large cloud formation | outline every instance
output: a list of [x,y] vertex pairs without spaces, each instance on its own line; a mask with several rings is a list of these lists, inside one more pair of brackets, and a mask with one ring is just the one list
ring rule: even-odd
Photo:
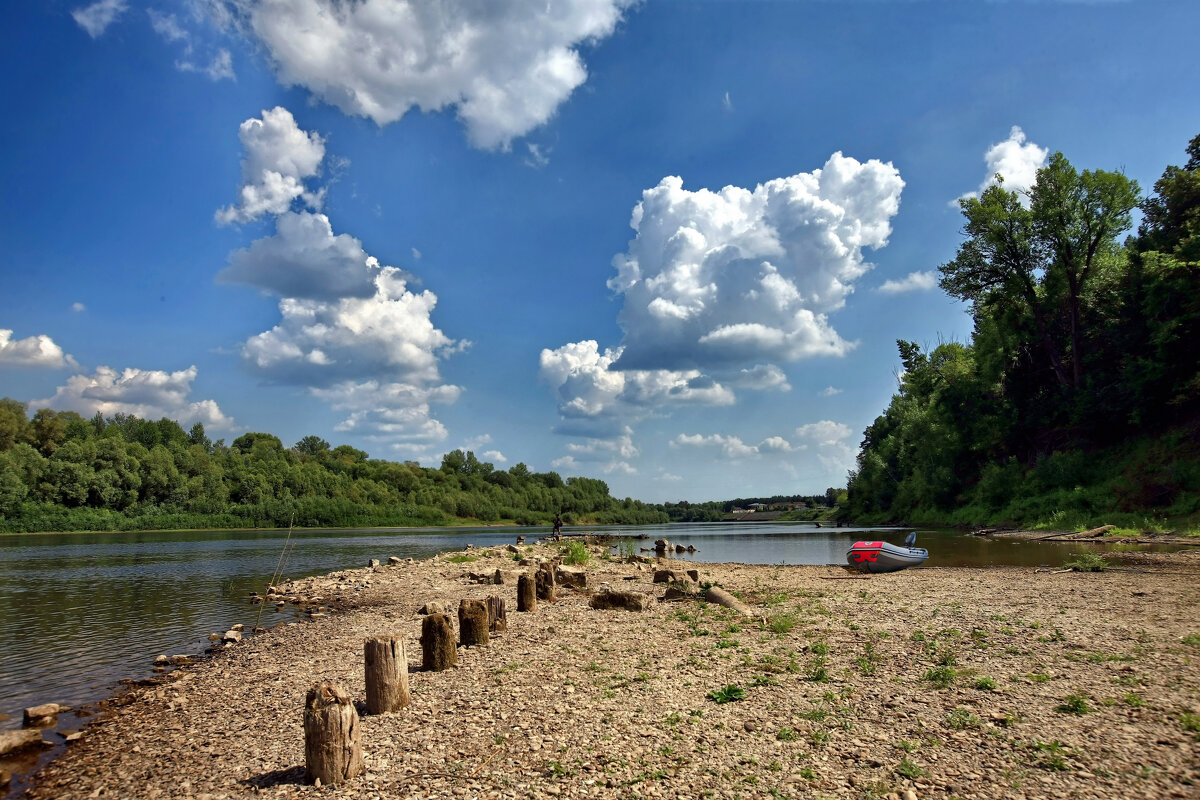
[[414,106],[430,113],[454,106],[472,144],[484,149],[507,148],[512,140],[544,124],[588,75],[577,48],[610,36],[631,0],[521,0],[500,3],[489,0],[451,0],[434,4],[415,0],[242,0],[250,28],[270,54],[281,82],[299,85],[348,114],[368,117],[381,126],[398,120]]
[[99,366],[92,375],[79,374],[73,376],[49,398],[31,401],[30,407],[70,410],[89,416],[99,413],[107,417],[120,413],[151,420],[166,417],[175,420],[185,427],[197,421],[214,430],[230,430],[234,421],[225,415],[214,400],[188,401],[192,381],[198,376],[195,365],[173,372],[127,368],[119,372],[107,366]]
[[[400,269],[382,264],[352,235],[335,233],[329,217],[312,209],[319,206],[324,190],[312,190],[305,181],[319,174],[325,154],[324,139],[300,129],[289,110],[277,107],[241,124],[239,134],[245,153],[239,202],[216,213],[219,222],[248,221],[266,215],[274,215],[276,232],[230,254],[230,265],[220,272],[217,280],[252,286],[279,298],[280,321],[272,328],[248,338],[241,346],[242,361],[252,371],[274,381],[303,386],[314,396],[348,415],[337,428],[418,456],[448,436],[444,425],[431,415],[430,403],[454,403],[462,389],[441,383],[439,360],[469,343],[453,341],[432,323],[437,296],[429,290],[414,292],[409,287],[412,276]],[[292,210],[298,201],[309,208]]]
[[719,191],[684,189],[680,177],[668,177],[643,193],[630,222],[636,234],[627,251],[613,259],[617,273],[607,284],[625,299],[618,319],[625,337],[619,346],[602,350],[596,341],[587,340],[541,351],[540,375],[557,393],[562,433],[590,436],[616,436],[630,423],[684,404],[729,405],[736,402],[735,389],[788,391],[787,377],[775,362],[789,362],[820,355],[841,356],[854,347],[834,330],[826,314],[841,307],[861,276],[870,269],[862,250],[886,246],[904,183],[894,166],[873,159],[864,163],[835,152],[820,169],[770,181],[750,189],[729,186]]
[[54,342],[50,336],[43,334],[30,336],[23,339],[13,340],[14,331],[10,329],[0,329],[0,367],[24,367],[47,368],[76,367],[77,363],[73,357],[65,353],[59,345]]
[[619,321],[625,333],[624,350],[617,365],[621,369],[719,368],[765,360],[792,361],[815,355],[843,355],[852,347],[834,331],[825,314],[842,306],[855,281],[869,269],[861,250],[885,246],[891,231],[890,220],[898,211],[903,182],[894,166],[874,160],[863,163],[836,152],[821,169],[769,181],[751,190],[729,186],[717,192],[684,190],[681,178],[668,177],[644,193],[630,220],[637,235],[626,254],[614,260],[618,272],[608,286],[625,297]]

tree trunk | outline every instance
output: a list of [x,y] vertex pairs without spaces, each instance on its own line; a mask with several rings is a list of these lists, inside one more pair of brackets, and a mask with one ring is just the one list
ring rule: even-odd
[[518,612],[536,612],[537,606],[535,579],[526,573],[519,576],[517,586],[517,608]]
[[485,645],[489,643],[489,615],[487,605],[483,600],[463,599],[460,603],[458,612],[460,635],[460,644],[466,647],[477,645]]
[[553,568],[543,564],[538,570],[535,576],[537,599],[551,603],[556,601],[556,588]]
[[455,665],[457,661],[457,654],[452,627],[448,617],[443,614],[430,614],[423,620],[421,638],[424,669],[428,671],[443,671]]
[[507,624],[505,604],[504,599],[497,595],[493,595],[488,597],[486,602],[488,614],[489,628],[489,633],[493,634],[507,630]]
[[366,696],[366,711],[371,714],[382,714],[397,710],[409,704],[411,700],[408,677],[408,666],[403,641],[393,636],[383,638],[374,637],[367,639],[364,645]]
[[349,695],[344,689],[329,681],[314,684],[307,692],[304,715],[306,776],[310,782],[328,786],[344,782],[364,772],[365,768],[361,747],[361,732],[358,715]]

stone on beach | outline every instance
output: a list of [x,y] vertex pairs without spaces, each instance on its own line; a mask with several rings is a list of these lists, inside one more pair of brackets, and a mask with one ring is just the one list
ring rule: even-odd
[[49,703],[25,708],[23,714],[23,728],[45,728],[52,727],[57,723],[57,714],[71,710],[68,706],[60,705],[56,703]]
[[0,731],[0,756],[4,756],[41,743],[42,739],[41,729],[25,729],[27,730]]
[[586,588],[587,582],[587,576],[586,569],[582,567],[566,565],[559,565],[555,571],[555,579],[556,583],[564,586],[581,589]]

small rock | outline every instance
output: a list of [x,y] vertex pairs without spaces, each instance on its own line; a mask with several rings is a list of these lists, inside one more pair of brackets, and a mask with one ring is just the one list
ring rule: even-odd
[[190,665],[195,663],[194,659],[189,655],[183,654],[177,654],[171,656],[169,660],[170,664],[175,666]]
[[42,739],[41,731],[37,729],[30,730],[0,731],[0,757],[32,746],[41,743]]
[[231,629],[226,631],[222,638],[222,641],[228,643],[236,643],[242,641],[242,634],[239,630]]
[[418,613],[423,615],[440,614],[445,613],[444,609],[441,603],[433,601],[428,602],[419,609]]
[[239,624],[232,625],[230,629],[234,631],[241,632],[244,630],[244,625],[239,623]]
[[377,559],[370,559],[368,563],[368,567],[372,568],[376,567],[381,566],[381,562]]
[[906,789],[901,792],[901,800],[918,800],[918,797],[915,791],[911,789]]
[[688,576],[692,581],[699,582],[699,573],[697,569],[690,569],[686,571]]
[[758,724],[753,720],[746,720],[743,725],[744,730],[751,733],[759,730]]
[[[154,658],[153,663],[154,666],[164,666],[170,663],[169,657],[164,654],[161,654]],[[210,641],[213,639],[210,637]],[[220,638],[219,636],[216,638]]]
[[566,565],[559,565],[555,572],[556,583],[560,585],[568,586],[581,589],[586,587],[587,577],[585,568]]
[[23,727],[28,728],[44,728],[53,727],[57,721],[57,715],[61,712],[69,710],[69,707],[53,703],[24,708]]
[[393,566],[403,563],[402,559],[400,557],[392,556],[388,558],[388,564]]

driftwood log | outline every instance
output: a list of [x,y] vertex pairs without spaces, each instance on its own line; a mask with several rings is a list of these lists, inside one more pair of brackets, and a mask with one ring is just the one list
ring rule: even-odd
[[478,645],[485,645],[489,643],[489,616],[487,604],[483,601],[471,599],[462,599],[458,611],[460,644],[466,647]]
[[537,603],[535,579],[528,574],[523,574],[519,576],[517,584],[517,612],[534,612],[537,608]]
[[507,623],[505,603],[504,599],[497,595],[492,595],[487,598],[486,603],[488,614],[488,624],[489,634],[507,631]]
[[307,693],[304,715],[306,777],[310,782],[328,786],[344,782],[364,772],[365,768],[361,747],[361,732],[358,715],[349,694],[339,686],[329,681],[316,683]]
[[747,606],[730,593],[716,586],[709,586],[705,593],[705,600],[710,603],[714,603],[731,609],[746,617],[754,616],[753,611]]
[[366,698],[366,711],[371,714],[381,714],[395,711],[408,705],[412,701],[409,687],[407,659],[403,641],[394,636],[369,638],[364,643]]
[[452,626],[448,617],[444,614],[429,614],[422,622],[421,640],[424,670],[436,672],[448,669],[457,663],[457,654]]
[[535,578],[537,599],[543,601],[552,603],[556,601],[556,587],[553,566],[544,565],[535,573]]

